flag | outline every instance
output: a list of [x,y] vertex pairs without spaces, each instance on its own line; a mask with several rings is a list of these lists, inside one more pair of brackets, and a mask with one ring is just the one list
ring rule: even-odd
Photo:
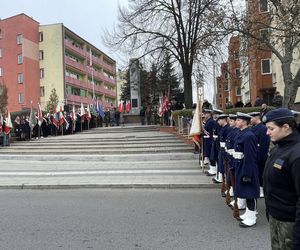
[[0,134],[2,132],[3,120],[2,114],[0,112]]
[[164,113],[163,108],[163,98],[161,95],[159,98],[159,104],[158,113],[159,117],[162,117]]
[[54,126],[58,127],[59,125],[59,113],[57,111],[57,106],[55,106],[53,112],[53,118],[52,122]]
[[75,109],[75,105],[73,105],[72,117],[71,115],[71,117],[74,122],[77,120],[76,112]]
[[85,115],[85,111],[84,108],[83,103],[81,103],[80,114],[80,115],[83,119]]
[[119,105],[118,106],[118,111],[121,113],[125,112],[124,111],[124,105],[123,101],[120,101]]
[[5,123],[4,132],[5,134],[9,134],[13,126],[11,120],[11,116],[9,111],[7,110],[6,109],[5,119]]
[[90,121],[92,117],[91,114],[90,110],[90,106],[88,103],[87,108],[86,117],[88,120],[89,121]]
[[90,56],[89,61],[89,66],[92,67],[92,51],[90,47],[89,58]]
[[31,108],[29,120],[29,124],[31,128],[31,129],[35,127],[37,123],[37,122],[34,112],[33,107],[31,104]]
[[97,111],[100,117],[101,116],[103,120],[105,115],[104,110],[102,104],[101,106],[100,104],[98,111]]
[[126,107],[126,112],[129,113],[131,109],[131,105],[130,100],[127,100],[126,102],[126,106],[125,109]]
[[41,107],[39,103],[38,104],[38,115],[37,113],[38,117],[38,123],[40,127],[43,121],[43,117]]

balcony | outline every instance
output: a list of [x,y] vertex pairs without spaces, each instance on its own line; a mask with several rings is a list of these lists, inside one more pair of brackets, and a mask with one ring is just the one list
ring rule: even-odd
[[85,50],[75,46],[76,45],[72,44],[73,43],[67,40],[64,40],[65,47],[76,53],[80,55],[81,57],[86,58],[86,54]]
[[112,78],[107,77],[101,73],[96,71],[94,71],[94,77],[97,78],[97,79],[110,84],[114,86],[116,85],[116,80],[114,79],[110,79]]
[[[72,86],[87,90],[90,92],[93,92],[93,86],[91,83],[87,82],[72,78],[73,77],[66,76],[65,78],[66,82]],[[105,95],[111,97],[116,98],[116,92],[111,90],[105,89],[104,87],[95,85],[95,89],[94,87],[95,93],[96,93]]]
[[[107,64],[100,59],[100,58],[93,56],[92,60],[94,61],[92,62],[99,66],[113,74],[115,74],[115,67]],[[89,54],[88,57],[86,58],[89,58]]]
[[86,66],[81,63],[79,63],[73,60],[68,57],[65,57],[65,61],[66,65],[70,66],[75,69],[81,71],[82,73],[86,73],[87,69],[88,70],[87,66]]

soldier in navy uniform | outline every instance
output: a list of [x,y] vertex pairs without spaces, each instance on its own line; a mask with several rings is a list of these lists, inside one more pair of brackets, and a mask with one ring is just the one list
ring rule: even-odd
[[[225,160],[227,164],[226,175],[226,181],[227,191],[225,192],[229,192],[230,197],[234,195],[233,193],[232,180],[232,176],[234,176],[234,172],[233,155],[235,138],[240,130],[235,126],[236,118],[237,116],[234,114],[230,114],[229,117],[229,125],[231,129],[226,138],[225,143],[225,152],[226,152],[225,156]],[[230,199],[229,197],[229,202],[230,200]]]
[[228,115],[226,114],[222,114],[217,117],[217,121],[219,125],[221,128],[219,132],[219,142],[220,148],[219,146],[218,163],[218,172],[222,174],[223,183],[221,193],[222,191],[222,196],[225,196],[225,172],[227,169],[227,162],[225,156],[226,156],[225,147],[226,143],[226,139],[228,135],[232,129],[229,125],[228,122]]
[[263,197],[263,178],[262,178],[264,170],[265,163],[267,159],[269,150],[270,142],[270,138],[267,134],[267,127],[262,123],[261,119],[260,112],[253,112],[248,114],[252,116],[251,122],[252,128],[253,133],[255,134],[258,140],[258,156],[257,160],[259,173],[260,191],[260,197]]
[[213,131],[215,123],[215,122],[212,117],[212,110],[208,109],[204,109],[203,114],[204,112],[204,122],[205,122],[203,130],[203,147],[204,163],[205,165],[209,165],[209,170],[205,173],[209,176],[212,176],[216,174],[216,163],[210,161],[210,157],[213,140]]
[[238,112],[237,111],[237,116],[236,125],[240,130],[239,136],[235,140],[233,156],[234,160],[235,172],[236,190],[236,194],[235,194],[238,198],[242,198],[246,199],[247,208],[245,213],[240,218],[241,221],[240,224],[241,227],[250,227],[256,225],[256,217],[257,199],[259,196],[259,178],[257,162],[257,138],[254,134],[249,126],[252,117],[250,115]]
[[223,181],[222,175],[218,169],[218,164],[219,146],[220,146],[219,141],[219,135],[221,128],[217,121],[217,117],[222,114],[223,114],[223,111],[218,109],[213,109],[213,119],[215,123],[214,122],[213,133],[213,141],[211,149],[210,160],[211,162],[215,162],[217,167],[216,176],[211,180],[215,183],[222,183]]

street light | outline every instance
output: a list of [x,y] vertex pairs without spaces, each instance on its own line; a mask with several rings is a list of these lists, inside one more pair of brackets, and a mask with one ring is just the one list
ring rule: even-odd
[[212,58],[213,66],[213,85],[214,89],[213,102],[215,108],[217,108],[217,96],[216,98],[217,94],[216,82],[215,69],[215,59],[216,53],[212,50],[209,51],[209,56],[213,57]]

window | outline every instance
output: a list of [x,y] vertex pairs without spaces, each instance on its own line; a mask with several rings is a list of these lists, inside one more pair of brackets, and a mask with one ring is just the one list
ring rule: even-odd
[[23,78],[23,73],[18,73],[18,83],[21,84],[22,84],[24,79]]
[[3,76],[3,70],[1,66],[0,69],[0,76]]
[[267,28],[263,28],[265,29],[260,29],[260,36],[263,41],[269,41],[269,29]]
[[236,77],[241,77],[241,75],[240,68],[236,68],[238,69],[235,69]]
[[18,34],[17,37],[17,44],[20,45],[22,44],[22,34]]
[[219,103],[219,107],[222,108],[222,103]]
[[219,97],[222,98],[222,94],[219,94]]
[[224,74],[224,78],[227,79],[228,79],[228,72],[225,72]]
[[22,64],[23,62],[23,55],[22,54],[18,54],[18,64]]
[[39,60],[43,60],[44,58],[44,52],[45,51],[41,50],[39,52]]
[[41,68],[40,71],[40,79],[43,79],[44,77],[44,68]]
[[268,12],[269,11],[268,4],[268,0],[260,0],[259,8],[260,12]]
[[2,58],[2,48],[0,48],[0,58]]
[[222,85],[221,84],[218,85],[220,90],[221,88],[222,90]]
[[19,93],[18,98],[18,103],[20,104],[24,103],[24,94],[23,93]]
[[271,74],[271,59],[262,59],[261,62],[261,70],[262,74]]
[[40,97],[44,97],[45,95],[45,91],[44,86],[41,86],[40,89]]
[[227,103],[229,103],[229,100],[226,96],[225,101]]
[[2,39],[2,30],[0,28],[0,39]]
[[43,32],[39,32],[39,42],[42,42],[43,40]]
[[226,91],[230,90],[228,89],[228,85],[227,82],[224,86],[224,90]]
[[241,89],[242,88],[238,87],[236,89],[236,96],[241,96]]

